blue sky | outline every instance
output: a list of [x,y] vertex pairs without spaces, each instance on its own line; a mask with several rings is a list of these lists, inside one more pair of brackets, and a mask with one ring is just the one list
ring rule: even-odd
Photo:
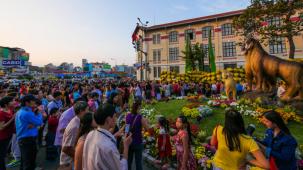
[[235,1],[229,0],[129,0],[0,0],[0,46],[18,47],[23,48],[31,54],[30,61],[35,65],[42,66],[51,62],[58,65],[63,62],[71,62],[77,65],[81,65],[81,59],[85,58],[91,61],[106,61],[112,64],[133,64],[135,61],[135,52],[131,43],[131,35],[136,25],[138,16],[144,21],[149,21],[149,26],[159,24],[224,12],[246,8],[249,4],[251,0],[239,0]]

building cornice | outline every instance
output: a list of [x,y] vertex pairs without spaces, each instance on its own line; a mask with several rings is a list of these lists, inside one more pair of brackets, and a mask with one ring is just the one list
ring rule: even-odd
[[216,20],[229,17],[237,16],[242,14],[245,10],[243,9],[241,10],[233,11],[217,14],[206,16],[195,18],[189,19],[173,22],[157,25],[152,26],[148,27],[146,27],[146,31],[151,31],[160,29],[173,27],[177,26],[181,26],[191,24],[202,22],[206,22],[214,20]]

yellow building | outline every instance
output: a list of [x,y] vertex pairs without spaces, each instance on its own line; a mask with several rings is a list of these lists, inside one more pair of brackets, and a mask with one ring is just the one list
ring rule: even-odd
[[[185,40],[187,36],[191,39],[191,43],[194,44],[199,43],[207,52],[208,46],[208,38],[209,30],[211,30],[212,36],[212,42],[215,54],[215,61],[218,69],[223,69],[227,67],[239,67],[244,66],[245,60],[240,47],[235,43],[243,42],[243,37],[235,35],[235,30],[232,26],[233,18],[242,14],[244,10],[240,10],[207,16],[185,20],[146,27],[137,25],[137,26],[132,36],[133,40],[139,39],[140,44],[137,44],[140,50],[137,53],[137,80],[158,80],[161,72],[166,70],[169,71],[175,71],[179,73],[185,73],[185,61],[182,56],[185,46]],[[286,39],[280,39],[279,43],[276,42],[263,47],[265,50],[271,54],[284,58],[288,58],[288,44]],[[296,47],[295,56],[297,58],[303,58],[303,35],[301,34],[294,38]],[[276,24],[280,22],[280,18],[275,18],[264,24]],[[206,54],[204,62],[207,67],[208,64],[208,58]]]

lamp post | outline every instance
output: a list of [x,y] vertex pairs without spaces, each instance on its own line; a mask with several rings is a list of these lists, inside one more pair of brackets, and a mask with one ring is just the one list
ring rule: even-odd
[[141,65],[140,70],[140,81],[143,81],[143,67],[142,69],[143,63],[143,53],[145,56],[145,79],[147,79],[147,52],[144,52],[143,49],[143,44],[145,36],[145,33],[147,25],[150,22],[146,21],[144,24],[138,16],[137,20],[140,22],[138,23],[137,23],[140,27],[140,28],[142,31],[142,37],[141,42],[142,40],[142,45],[139,45],[138,50],[139,53],[140,51],[140,67]]

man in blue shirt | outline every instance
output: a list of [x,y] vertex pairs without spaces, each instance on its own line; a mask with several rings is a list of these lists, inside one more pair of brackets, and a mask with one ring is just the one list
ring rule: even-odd
[[[37,148],[36,139],[38,135],[38,127],[42,125],[43,121],[43,119],[41,113],[43,108],[40,107],[37,109],[36,100],[36,98],[32,95],[25,95],[21,100],[21,108],[16,114],[16,118],[15,118],[17,137],[21,153],[21,163],[20,170],[34,170],[36,166],[35,162],[36,160]],[[36,109],[35,113],[34,114],[33,109]]]
[[236,87],[237,92],[237,96],[241,95],[243,91],[243,85],[239,82],[237,82]]

